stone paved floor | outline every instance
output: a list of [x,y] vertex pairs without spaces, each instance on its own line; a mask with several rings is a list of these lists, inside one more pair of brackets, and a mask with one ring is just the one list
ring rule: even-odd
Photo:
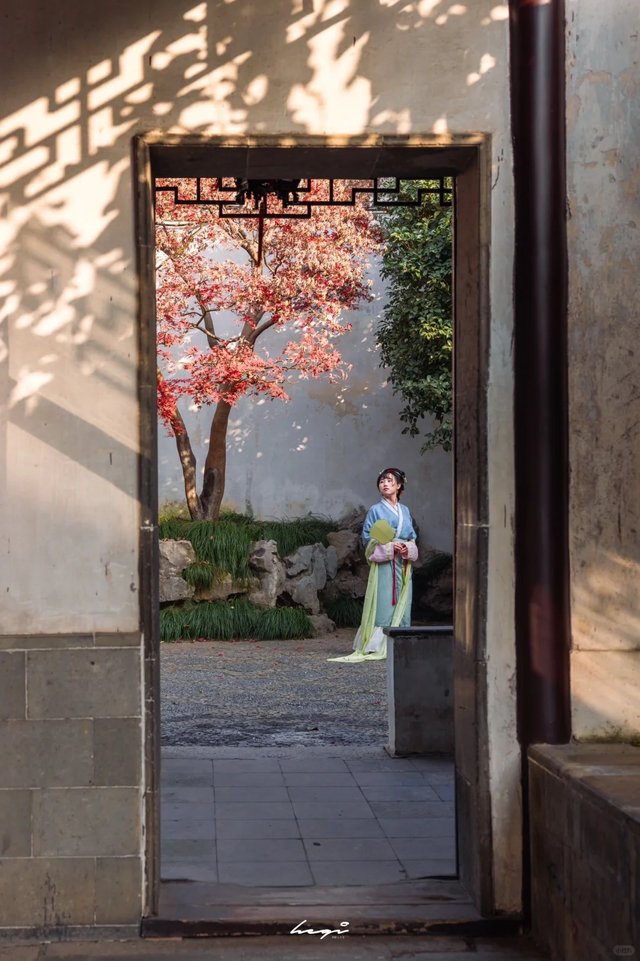
[[317,937],[246,937],[183,940],[114,942],[17,945],[0,945],[0,960],[5,961],[119,961],[165,961],[279,961],[392,961],[539,961],[542,957],[526,939],[476,939],[400,936],[350,936],[341,938],[335,936],[322,940]]
[[453,764],[448,760],[390,758],[381,747],[279,752],[172,747],[162,749],[162,879],[207,881],[256,886],[290,886],[386,884],[401,880],[455,875]]

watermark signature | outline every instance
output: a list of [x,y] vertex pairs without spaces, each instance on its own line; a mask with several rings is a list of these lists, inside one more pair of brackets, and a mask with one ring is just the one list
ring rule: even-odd
[[620,945],[615,945],[613,948],[613,954],[617,957],[631,957],[635,955],[635,946],[628,944]]
[[303,934],[314,935],[320,935],[321,940],[330,935],[342,935],[350,933],[348,928],[350,921],[341,921],[339,927],[335,929],[323,928],[318,929],[301,927],[309,923],[306,918],[293,927],[289,933],[301,935]]

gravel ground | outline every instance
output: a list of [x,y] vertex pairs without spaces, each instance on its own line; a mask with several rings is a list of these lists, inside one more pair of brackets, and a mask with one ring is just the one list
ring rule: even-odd
[[311,640],[291,641],[210,641],[163,644],[161,654],[162,722],[162,744],[176,746],[180,745],[270,747],[384,744],[388,738],[386,687],[386,663],[382,661],[352,664],[328,663],[327,657],[351,653],[354,632],[351,628]]

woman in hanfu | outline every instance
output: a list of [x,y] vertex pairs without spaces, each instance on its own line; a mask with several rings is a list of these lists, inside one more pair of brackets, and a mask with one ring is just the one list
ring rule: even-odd
[[417,559],[416,535],[409,509],[399,501],[407,480],[403,471],[392,467],[379,472],[377,485],[381,495],[380,501],[372,506],[366,514],[362,532],[365,554],[370,569],[364,602],[362,620],[354,641],[353,654],[329,660],[352,662],[384,659],[386,655],[386,636],[383,632],[383,627],[409,626],[411,617],[412,589],[412,565]]

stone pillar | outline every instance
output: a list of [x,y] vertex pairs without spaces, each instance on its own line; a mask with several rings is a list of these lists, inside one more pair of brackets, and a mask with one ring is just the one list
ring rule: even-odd
[[453,690],[453,628],[449,626],[385,628],[388,639],[387,671],[389,724],[389,753],[394,756],[417,754],[453,755],[454,747]]

